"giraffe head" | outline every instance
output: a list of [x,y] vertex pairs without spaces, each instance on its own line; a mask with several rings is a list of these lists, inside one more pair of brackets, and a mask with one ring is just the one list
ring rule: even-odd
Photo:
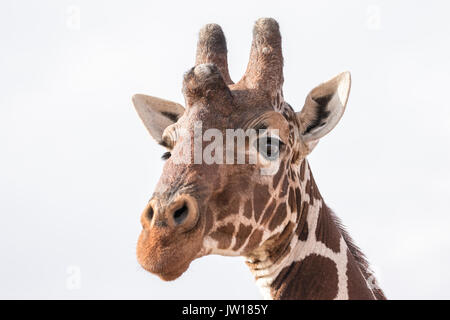
[[[167,149],[163,173],[149,202],[141,216],[142,229],[137,246],[138,262],[147,270],[166,280],[172,280],[180,276],[194,259],[209,254],[236,255],[250,256],[271,242],[283,237],[295,211],[288,202],[293,201],[291,184],[296,183],[290,168],[299,166],[321,138],[334,128],[344,112],[350,88],[350,75],[346,72],[314,88],[307,97],[302,110],[296,113],[283,99],[283,62],[279,25],[274,19],[263,18],[255,23],[249,63],[244,76],[235,85],[228,74],[226,41],[221,28],[214,24],[207,25],[200,31],[195,66],[184,75],[183,84],[185,106],[162,99],[138,94],[133,97],[133,103],[151,136]],[[239,147],[239,135],[244,132],[244,137]]]

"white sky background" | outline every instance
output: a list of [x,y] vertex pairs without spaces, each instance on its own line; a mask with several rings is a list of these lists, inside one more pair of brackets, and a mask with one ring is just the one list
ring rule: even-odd
[[[352,71],[352,89],[346,113],[336,129],[322,140],[309,159],[320,190],[326,201],[348,227],[350,233],[369,258],[388,298],[449,298],[450,271],[450,105],[448,97],[450,81],[450,3],[446,1],[227,1],[225,6],[216,6],[214,1],[127,1],[120,4],[107,1],[24,1],[1,0],[0,13],[0,298],[224,298],[244,299],[261,297],[242,259],[213,256],[196,260],[180,279],[167,283],[141,270],[135,258],[135,245],[140,229],[139,217],[160,175],[163,163],[160,159],[163,149],[152,140],[141,123],[131,103],[131,95],[139,92],[183,102],[181,91],[182,74],[193,65],[198,30],[206,23],[215,22],[222,26],[227,37],[231,77],[237,82],[246,67],[250,47],[252,25],[257,18],[269,16],[277,19],[281,28],[285,61],[285,98],[296,110],[300,109],[309,90],[321,82],[344,70]],[[68,269],[81,271],[80,285],[73,287]],[[76,9],[80,14],[79,30],[76,22]]]

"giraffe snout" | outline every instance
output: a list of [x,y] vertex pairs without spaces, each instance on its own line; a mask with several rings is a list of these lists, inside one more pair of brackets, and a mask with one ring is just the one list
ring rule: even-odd
[[166,201],[159,199],[152,199],[147,206],[142,215],[141,220],[144,229],[150,230],[156,228],[165,228],[185,232],[190,230],[196,226],[199,216],[197,203],[195,199],[187,194],[183,194],[171,201]]

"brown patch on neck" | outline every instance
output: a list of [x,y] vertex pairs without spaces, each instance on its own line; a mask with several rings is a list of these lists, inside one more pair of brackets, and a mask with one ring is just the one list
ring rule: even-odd
[[253,214],[252,199],[248,199],[250,200],[247,200],[244,207],[244,211],[243,213],[244,217],[251,219],[249,218],[251,218]]
[[305,174],[306,160],[307,159],[303,160],[300,166],[300,181],[304,181],[305,177]]
[[250,253],[254,250],[260,245],[263,235],[263,231],[259,229],[255,229],[257,230],[254,230],[250,237],[248,242],[244,250],[244,253],[248,254]]
[[[303,200],[301,194],[299,187],[295,188],[295,200],[297,208],[296,207],[297,215],[297,224],[295,232],[298,237],[300,241],[306,241],[309,233],[307,221],[309,206],[308,202]],[[301,162],[299,175],[300,183],[305,180],[306,163],[306,159]]]
[[267,250],[270,260],[274,263],[277,261],[281,261],[290,251],[290,244],[292,237],[294,226],[293,222],[289,222],[287,226],[283,230],[282,232],[275,235],[268,239],[267,244]]
[[348,261],[346,274],[348,278],[347,287],[348,285],[348,296],[350,300],[372,300],[375,298],[371,291],[367,286],[366,280],[364,278],[361,271],[357,265],[350,251],[347,251]]
[[287,194],[289,186],[288,176],[286,175],[285,175],[278,197],[282,198],[283,197]]
[[[306,191],[310,198],[309,204],[303,201],[301,208],[302,218],[306,220],[306,216],[309,209],[309,205],[313,205],[315,201],[321,201],[322,203],[317,220],[317,226],[315,232],[317,241],[324,243],[330,249],[337,253],[340,251],[340,240],[341,236],[339,228],[336,225],[331,210],[326,205],[322,198],[311,172],[310,173],[309,179],[306,185]],[[299,238],[306,240],[308,231],[306,221],[302,221],[304,226],[298,229]],[[302,234],[305,230],[307,234]],[[304,168],[299,171],[305,170]]]
[[307,181],[305,189],[306,189],[306,193],[309,195],[310,199],[309,203],[313,206],[314,202],[315,199],[320,200],[322,199],[322,197],[315,182],[312,172],[309,173],[310,176],[308,181]]
[[333,251],[337,253],[340,251],[340,241],[341,235],[339,231],[332,218],[330,209],[323,202],[320,209],[317,223],[316,232],[316,239],[324,244]]
[[279,168],[277,172],[274,177],[273,182],[273,189],[276,189],[280,180],[282,176],[285,171],[284,159],[280,164]]
[[292,299],[290,300],[304,299],[327,300],[335,298],[338,292],[338,275],[336,266],[334,262],[328,258],[320,256],[315,254],[311,254],[302,260],[294,262],[284,268],[271,285],[271,294],[273,299]]
[[[247,264],[251,270],[255,271],[260,269],[259,263],[263,260],[265,261],[269,260],[273,264],[274,264],[281,260],[290,253],[290,243],[293,235],[294,223],[289,222],[282,232],[279,232],[272,236],[268,239],[254,252],[248,254],[247,256],[251,258],[252,262],[246,261],[246,265]],[[264,258],[261,259],[260,252],[264,252],[263,254]]]
[[[339,218],[331,212],[332,219],[339,230],[347,245],[348,249],[355,264],[362,274],[364,279],[371,283],[376,285],[376,280],[371,271],[369,267],[369,263],[364,255],[361,251],[359,247],[355,244],[342,224]],[[372,291],[375,296],[377,300],[385,300],[386,298],[383,291],[379,287],[375,287]]]
[[298,208],[299,212],[297,228],[296,229],[296,233],[300,241],[306,241],[308,237],[309,231],[307,222],[307,218],[309,209],[309,204],[305,201],[303,201],[301,205],[299,203]]
[[256,184],[254,191],[253,204],[255,219],[255,221],[259,221],[259,219],[267,202],[268,199],[270,199],[269,189],[267,185],[262,184],[258,184],[257,186]]
[[283,203],[280,203],[274,214],[268,226],[269,230],[272,231],[277,227],[280,226],[286,217],[287,215],[287,210],[286,205],[283,201]]
[[240,249],[250,234],[252,230],[252,227],[250,226],[246,226],[242,224],[241,224],[236,235],[236,241],[234,246],[232,250],[236,251]]

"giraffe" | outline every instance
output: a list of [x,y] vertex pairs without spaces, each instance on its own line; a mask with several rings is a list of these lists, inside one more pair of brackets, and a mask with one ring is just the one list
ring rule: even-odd
[[[167,281],[174,280],[186,271],[193,260],[211,254],[230,256],[243,256],[265,299],[385,299],[384,293],[378,286],[365,257],[349,236],[338,219],[325,203],[315,182],[307,158],[320,139],[332,130],[343,115],[349,95],[351,80],[349,72],[344,72],[314,88],[307,96],[303,108],[297,113],[283,98],[283,61],[279,24],[273,18],[260,18],[255,23],[249,61],[244,75],[237,83],[233,82],[228,72],[226,40],[221,27],[216,24],[208,24],[200,30],[194,67],[184,74],[183,83],[184,106],[174,102],[141,94],[133,95],[134,106],[151,136],[165,148],[163,172],[150,199],[141,216],[142,229],[137,246],[137,260],[143,268]],[[201,123],[203,131],[214,128],[221,134],[228,129],[258,129],[257,145],[245,141],[244,154],[257,156],[256,163],[232,164],[196,162],[191,160],[195,149],[195,123]],[[273,174],[262,174],[262,169],[274,168]],[[187,154],[189,162],[176,161]],[[208,141],[200,141],[200,147],[205,147]]]

